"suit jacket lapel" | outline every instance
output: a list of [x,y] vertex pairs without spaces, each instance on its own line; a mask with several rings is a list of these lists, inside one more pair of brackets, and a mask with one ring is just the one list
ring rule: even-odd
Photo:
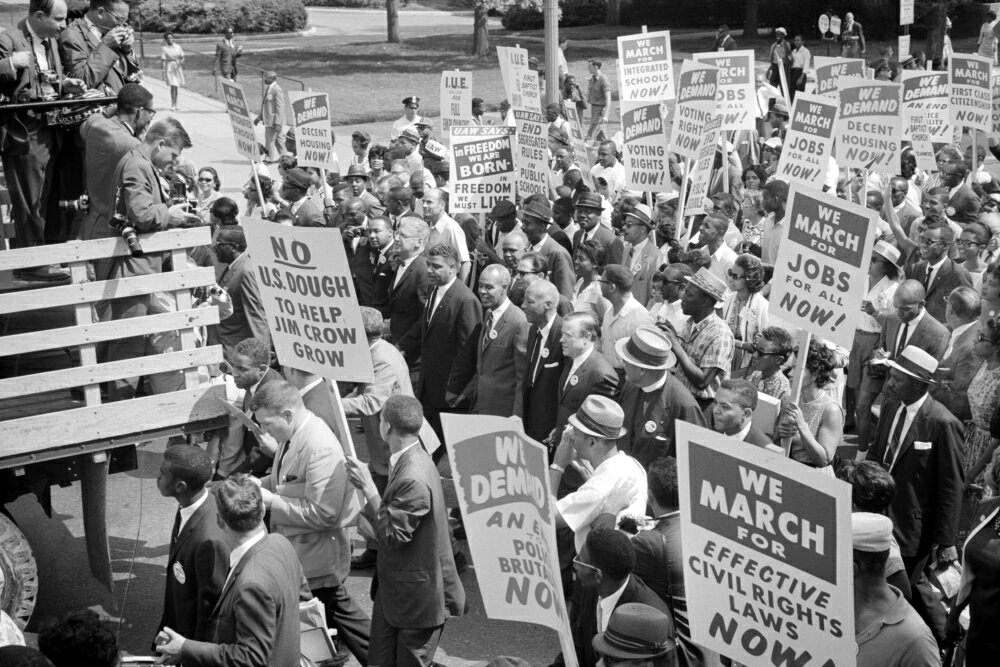
[[947,257],[944,262],[935,274],[930,284],[927,289],[927,295],[931,294],[944,278],[952,272],[952,261]]
[[203,519],[208,510],[206,508],[207,503],[214,502],[211,498],[207,498],[202,504],[187,521],[182,529],[169,554],[169,559],[173,559],[177,553]]
[[452,285],[442,296],[436,308],[432,311],[430,319],[428,323],[428,328],[433,325],[452,293],[456,286]]
[[235,584],[236,579],[240,576],[241,572],[251,557],[253,557],[259,550],[263,548],[264,544],[268,538],[266,534],[262,539],[252,546],[234,566],[228,576],[211,616],[216,617],[222,606],[229,592]]
[[[911,449],[919,434],[924,433],[924,423],[926,419],[926,414],[930,407],[933,398],[928,395],[924,403],[918,411],[905,435],[893,460],[890,468],[890,472],[894,469],[904,454]],[[902,417],[905,418],[905,411]]]

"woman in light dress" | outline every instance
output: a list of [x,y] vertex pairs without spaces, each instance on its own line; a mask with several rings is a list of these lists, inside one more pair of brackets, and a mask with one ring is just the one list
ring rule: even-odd
[[164,34],[164,44],[161,48],[161,58],[164,80],[170,88],[171,100],[171,109],[175,111],[179,110],[178,101],[178,90],[185,85],[183,67],[185,57],[182,47],[175,42],[173,33],[169,32]]
[[839,402],[826,388],[835,381],[835,351],[817,340],[810,340],[805,369],[802,379],[801,398],[798,404],[787,402],[778,429],[778,437],[791,439],[790,458],[833,477],[832,465],[838,447],[843,444],[844,414]]

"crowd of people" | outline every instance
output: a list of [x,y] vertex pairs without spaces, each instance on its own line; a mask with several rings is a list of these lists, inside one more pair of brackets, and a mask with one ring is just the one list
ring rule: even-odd
[[[769,313],[770,283],[787,223],[788,183],[774,177],[789,119],[786,101],[771,100],[758,128],[721,141],[714,168],[734,177],[711,179],[709,212],[677,222],[683,167],[671,161],[672,194],[630,191],[619,146],[605,131],[611,84],[592,60],[587,95],[562,70],[564,101],[546,107],[551,167],[547,193],[496,202],[483,220],[449,207],[450,166],[415,95],[402,100],[404,112],[382,144],[360,129],[351,136],[353,157],[344,173],[300,167],[283,139],[277,105],[262,109],[268,161],[248,177],[241,202],[221,195],[217,170],[182,159],[191,139],[176,119],[156,120],[151,93],[131,79],[125,0],[97,0],[67,29],[65,0],[31,0],[26,21],[0,37],[0,72],[27,72],[31,88],[44,86],[37,73],[56,68],[116,97],[116,105],[88,117],[75,133],[77,153],[31,116],[4,125],[4,164],[20,246],[50,241],[47,180],[59,159],[78,159],[90,209],[73,217],[72,234],[86,240],[116,235],[120,218],[139,232],[207,224],[213,243],[189,252],[189,264],[216,267],[219,289],[199,291],[197,303],[221,310],[205,341],[223,345],[225,363],[208,374],[233,382],[235,407],[253,417],[255,428],[236,419],[202,446],[171,444],[164,453],[157,488],[179,504],[168,557],[164,609],[154,648],[169,665],[297,665],[299,604],[317,600],[338,640],[340,662],[351,652],[362,665],[431,665],[447,618],[465,613],[461,518],[447,515],[439,464],[445,452],[441,414],[466,413],[518,418],[526,435],[548,446],[561,574],[580,665],[620,662],[692,665],[729,664],[690,637],[680,541],[676,421],[691,422],[852,485],[855,611],[859,666],[934,665],[964,630],[966,665],[993,664],[1000,642],[990,631],[1000,612],[997,438],[1000,434],[1000,183],[982,167],[987,147],[938,146],[936,173],[923,173],[906,147],[896,174],[846,173],[832,165],[825,189],[878,213],[878,229],[854,344],[849,350],[817,339],[797,350],[795,331]],[[345,456],[323,378],[278,365],[240,215],[287,225],[337,229],[344,245],[374,368],[374,382],[342,388],[344,411],[363,423],[368,461]],[[74,664],[84,638],[111,651],[99,621],[84,613],[41,635],[38,646],[57,667]],[[177,270],[155,253],[93,264],[95,280]],[[565,106],[589,105],[596,163],[573,152]],[[175,374],[114,382],[111,401],[180,388]],[[344,585],[352,569],[376,568],[372,618],[364,613]],[[103,362],[164,352],[156,338],[137,337],[108,342]],[[149,297],[128,296],[102,305],[101,319],[137,318],[157,310]],[[931,581],[961,560],[962,587],[944,616]],[[176,82],[183,56],[164,48],[165,75]],[[348,529],[358,523],[368,543],[353,559]],[[754,417],[763,401],[781,406],[770,424]],[[29,278],[57,278],[61,267],[40,267]],[[12,100],[24,91],[7,77],[0,84]],[[720,30],[718,48],[731,49],[733,38]]]

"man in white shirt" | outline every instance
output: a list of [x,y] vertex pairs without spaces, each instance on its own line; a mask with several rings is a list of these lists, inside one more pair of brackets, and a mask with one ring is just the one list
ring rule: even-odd
[[790,80],[788,83],[791,89],[789,92],[793,100],[796,91],[804,91],[807,78],[806,73],[812,66],[812,57],[810,51],[804,46],[802,35],[798,34],[794,36],[791,58]]
[[737,254],[724,241],[724,236],[730,222],[720,215],[712,213],[701,222],[699,239],[704,243],[703,250],[711,259],[711,264],[707,269],[724,283],[728,283],[728,273],[737,259]]
[[780,242],[783,231],[782,226],[785,221],[785,209],[788,193],[788,183],[775,179],[765,184],[762,201],[764,209],[767,214],[764,219],[764,225],[761,242],[762,254],[761,258],[764,263],[774,265],[777,261]]
[[422,210],[423,218],[430,227],[430,235],[426,246],[427,250],[440,243],[448,244],[456,249],[460,259],[459,279],[465,281],[471,268],[471,263],[465,234],[459,223],[452,218],[445,212],[444,193],[438,189],[426,189],[422,199]]
[[404,107],[404,115],[394,122],[392,128],[390,135],[390,140],[395,141],[399,138],[404,128],[408,126],[413,126],[416,122],[422,118],[418,113],[420,102],[420,98],[416,96],[408,96],[401,101]]
[[625,189],[626,182],[624,166],[617,158],[617,147],[615,142],[609,140],[601,143],[598,150],[597,163],[590,169],[595,183],[599,177],[603,177],[607,183],[608,193],[607,197],[612,202],[616,200],[620,192]]
[[626,267],[619,265],[608,265],[600,279],[602,295],[610,301],[612,307],[606,310],[601,327],[602,353],[615,369],[620,379],[624,377],[624,365],[617,352],[615,344],[620,339],[630,337],[635,330],[641,326],[654,326],[653,320],[646,308],[632,296],[633,276]]

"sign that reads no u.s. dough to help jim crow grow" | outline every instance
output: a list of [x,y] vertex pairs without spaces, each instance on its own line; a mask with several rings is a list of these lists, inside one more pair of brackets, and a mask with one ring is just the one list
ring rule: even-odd
[[290,92],[289,96],[295,128],[296,156],[298,165],[323,169],[330,168],[333,164],[333,140],[330,119],[329,99],[327,93]]

